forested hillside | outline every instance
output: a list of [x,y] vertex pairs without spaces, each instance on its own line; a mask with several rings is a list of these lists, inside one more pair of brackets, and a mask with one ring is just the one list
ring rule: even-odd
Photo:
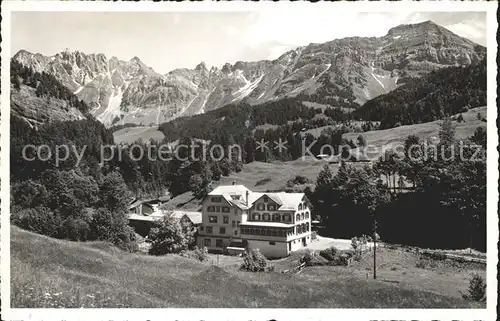
[[25,85],[34,88],[37,97],[44,96],[48,96],[68,101],[70,105],[80,110],[82,114],[87,114],[89,111],[89,107],[70,90],[59,82],[54,76],[44,72],[40,73],[27,66],[25,66],[15,60],[11,60],[10,71],[11,82],[14,86],[14,90],[20,90],[20,85]]
[[465,111],[469,108],[477,107],[486,105],[486,57],[478,64],[465,67],[453,67],[441,69],[433,72],[424,77],[408,79],[404,85],[384,95],[378,97],[367,102],[354,112],[354,117],[367,120],[381,120],[381,129],[432,121],[442,118],[446,115],[450,115]]

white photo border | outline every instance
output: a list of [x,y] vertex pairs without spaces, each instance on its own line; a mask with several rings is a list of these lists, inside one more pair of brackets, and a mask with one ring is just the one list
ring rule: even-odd
[[[496,33],[498,26],[496,16],[497,2],[465,2],[448,1],[416,2],[411,1],[391,2],[320,2],[316,3],[300,2],[245,2],[241,1],[225,2],[126,2],[42,1],[3,1],[1,28],[2,37],[1,66],[1,97],[0,160],[1,188],[0,192],[1,206],[1,270],[2,318],[6,320],[204,320],[331,320],[392,320],[401,319],[424,320],[496,320],[497,289],[498,237],[498,218],[497,214],[498,194],[498,136],[496,123],[497,115],[496,101],[497,53]],[[10,222],[9,218],[10,190],[10,133],[10,80],[10,45],[11,13],[19,11],[35,11],[155,12],[223,11],[227,12],[276,10],[277,15],[282,10],[307,10],[311,6],[322,7],[326,10],[343,10],[365,12],[408,12],[421,11],[462,12],[467,11],[486,12],[487,20],[487,110],[487,249],[487,309],[239,309],[112,309],[14,309],[10,307]]]

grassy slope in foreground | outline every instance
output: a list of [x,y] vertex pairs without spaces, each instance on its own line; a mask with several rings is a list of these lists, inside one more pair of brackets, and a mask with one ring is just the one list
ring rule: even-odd
[[[309,268],[299,275],[285,275],[277,272],[267,273],[252,273],[239,271],[233,268],[220,268],[177,256],[151,257],[143,255],[123,253],[103,243],[76,243],[49,238],[11,227],[11,305],[16,308],[57,307],[211,307],[265,307],[364,308],[374,307],[409,308],[439,307],[443,308],[464,307],[483,307],[473,302],[468,302],[456,297],[442,295],[422,290],[419,286],[396,285],[379,280],[372,280],[344,269],[345,273],[339,273],[332,267],[321,267]],[[432,282],[438,284],[441,278],[436,274]]]

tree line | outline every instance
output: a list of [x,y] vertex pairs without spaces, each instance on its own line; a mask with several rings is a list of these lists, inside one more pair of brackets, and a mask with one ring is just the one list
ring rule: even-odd
[[[242,169],[242,162],[234,155],[205,160],[201,157],[202,150],[201,142],[185,138],[179,142],[190,147],[192,143],[199,145],[194,155],[188,150],[179,150],[179,158],[167,159],[159,158],[155,150],[159,145],[139,142],[134,146],[118,146],[114,144],[112,132],[105,128],[103,124],[93,118],[75,121],[56,122],[42,125],[37,128],[32,128],[22,119],[11,114],[11,200],[11,221],[20,227],[53,237],[80,241],[95,240],[107,240],[124,249],[133,250],[137,247],[135,234],[128,226],[128,206],[134,198],[163,196],[167,190],[174,196],[191,191],[194,198],[202,198],[209,192],[211,182],[231,173]],[[58,151],[63,160],[58,163],[54,157]],[[68,146],[69,153],[67,158],[62,146]],[[48,146],[38,151],[35,146]],[[229,155],[229,150],[224,150],[225,155]],[[147,156],[150,150],[152,157]],[[145,154],[141,156],[141,148]],[[33,146],[25,149],[29,145]]]
[[470,108],[486,106],[486,57],[480,63],[474,65],[444,68],[432,72],[420,78],[408,78],[402,86],[384,95],[379,96],[367,102],[353,113],[356,118],[367,120],[381,120],[381,129],[426,122],[434,121],[450,115],[466,111]]
[[[486,245],[486,130],[480,126],[472,136],[464,141],[455,139],[454,130],[451,120],[447,119],[443,122],[440,134],[440,142],[436,145],[422,140],[415,136],[406,137],[404,154],[398,155],[394,151],[390,151],[371,166],[359,169],[343,163],[336,174],[327,166],[319,173],[314,191],[307,189],[307,193],[313,203],[314,212],[318,214],[324,226],[323,234],[341,238],[348,238],[364,234],[373,235],[375,222],[378,233],[383,241],[393,243],[433,248],[475,248],[485,252]],[[395,177],[399,177],[400,184],[410,187],[404,192],[399,191],[391,182]],[[461,147],[465,158],[449,157],[454,148],[457,152]],[[439,152],[434,158],[436,147]]]
[[68,88],[63,85],[53,76],[44,72],[40,73],[27,66],[25,66],[15,60],[11,60],[10,69],[11,76],[10,80],[13,85],[15,90],[21,90],[21,84],[34,88],[35,88],[35,93],[37,97],[48,96],[64,100],[68,102],[72,106],[76,108],[85,115],[89,112],[89,108],[86,103],[71,92]]

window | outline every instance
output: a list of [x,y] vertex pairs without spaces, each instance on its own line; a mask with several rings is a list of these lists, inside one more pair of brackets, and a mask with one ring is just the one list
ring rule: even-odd
[[301,213],[301,220],[304,220],[305,216],[304,218],[304,213]]
[[223,219],[223,224],[229,224],[229,217],[228,216],[224,216]]
[[236,225],[236,221],[233,220],[232,223],[232,224],[233,229]]
[[263,198],[263,201],[267,203],[269,199],[268,196],[265,195]]
[[260,214],[254,214],[253,216],[253,220],[258,221],[260,220],[261,216]]
[[303,206],[304,211],[306,208],[307,210],[307,205],[304,201]]
[[270,204],[267,206],[267,210],[271,211],[275,211],[276,210],[276,206],[272,204]]
[[212,232],[212,227],[207,227],[206,230],[207,233],[211,234]]
[[213,206],[208,206],[207,209],[208,212],[215,212],[215,207]]
[[216,207],[216,212],[219,212],[217,213],[221,212],[221,207],[219,206]]
[[216,247],[223,247],[223,240],[221,239],[216,239]]
[[290,215],[286,214],[282,215],[282,221],[287,222],[291,221],[290,220]]
[[265,205],[260,203],[258,204],[257,205],[257,210],[261,211],[265,210]]
[[218,203],[222,202],[222,198],[220,197],[211,197],[211,201],[217,203]]
[[238,235],[238,231],[236,229],[234,232],[235,237],[236,236]]
[[200,229],[199,227],[200,231],[204,231],[204,226],[200,225]]
[[237,227],[241,226],[240,225],[240,221],[237,221]]
[[217,223],[217,220],[218,222],[217,216],[209,216],[209,223]]
[[271,241],[270,240],[269,245],[275,245],[275,242]]
[[226,229],[224,227],[220,227],[220,234],[225,234],[226,233]]
[[239,200],[241,196],[242,195],[231,195],[231,198],[234,200]]
[[308,219],[309,219],[309,213],[307,210],[305,213],[305,218]]
[[297,214],[296,217],[296,221],[299,221],[300,219],[300,214]]
[[299,204],[298,209],[299,211],[302,210],[302,204]]
[[272,217],[272,221],[275,222],[279,222],[280,220],[280,215],[278,213],[274,213]]
[[230,212],[230,208],[228,207],[222,207],[222,212],[225,213],[229,213]]
[[211,239],[205,239],[204,242],[204,246],[209,247],[211,246]]
[[269,213],[264,213],[263,216],[263,220],[265,221],[269,221],[270,220],[270,216]]

